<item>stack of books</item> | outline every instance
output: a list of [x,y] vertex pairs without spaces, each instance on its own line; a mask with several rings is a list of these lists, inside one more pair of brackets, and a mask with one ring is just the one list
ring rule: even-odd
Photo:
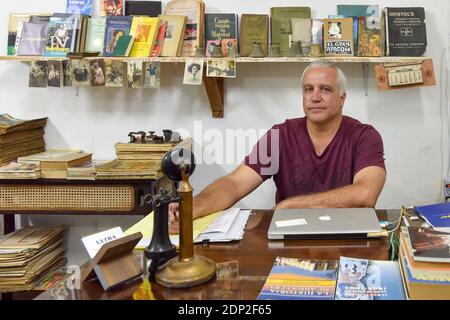
[[46,124],[47,118],[41,118],[30,120],[17,119],[7,114],[0,114],[0,165],[5,165],[17,159],[18,157],[32,154],[44,151],[45,149],[44,132],[44,128]]
[[29,226],[6,235],[0,238],[0,292],[9,292],[33,289],[38,279],[66,264],[66,260],[64,257],[63,239],[65,227],[63,226],[51,227]]

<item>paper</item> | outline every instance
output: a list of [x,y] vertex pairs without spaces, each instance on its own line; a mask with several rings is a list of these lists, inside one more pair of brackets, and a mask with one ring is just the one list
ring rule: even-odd
[[196,238],[194,242],[201,242],[207,240],[210,242],[225,242],[242,239],[244,234],[246,225],[251,212],[251,210],[242,210],[235,208],[230,208],[232,209],[225,210],[216,220],[212,222],[210,226]]
[[95,256],[104,244],[123,237],[124,233],[120,227],[115,228],[111,229],[101,232],[88,236],[82,238],[81,240],[87,251],[90,258],[94,258]]
[[300,225],[306,225],[307,223],[305,219],[289,219],[291,220],[286,220],[276,221],[275,223],[277,227],[284,227]]

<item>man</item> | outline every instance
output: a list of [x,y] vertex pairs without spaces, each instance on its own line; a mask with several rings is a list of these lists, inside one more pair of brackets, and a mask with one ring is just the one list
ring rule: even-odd
[[[374,207],[384,185],[386,174],[383,155],[383,143],[380,135],[371,125],[362,124],[357,120],[341,115],[346,97],[346,78],[342,71],[332,63],[325,61],[319,61],[311,64],[306,68],[302,76],[303,102],[304,118],[290,119],[281,124],[273,126],[259,141],[252,152],[234,172],[217,180],[195,197],[193,203],[194,219],[232,206],[238,201],[254,190],[267,179],[272,177],[277,187],[276,198],[276,208],[368,207]],[[177,204],[172,204],[169,209],[170,232],[176,232],[178,228]],[[271,158],[269,163],[262,158],[265,153]]]

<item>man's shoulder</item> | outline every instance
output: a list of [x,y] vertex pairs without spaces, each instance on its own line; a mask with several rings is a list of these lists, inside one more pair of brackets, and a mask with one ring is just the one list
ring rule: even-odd
[[381,138],[381,137],[380,133],[376,130],[376,128],[369,124],[363,123],[356,119],[347,116],[343,116],[343,129],[346,133],[351,135],[354,138],[359,138],[369,136],[376,136]]
[[304,117],[299,117],[301,118],[296,118],[286,119],[284,122],[276,124],[272,127],[272,129],[289,130],[295,130],[300,128],[306,124],[306,118]]

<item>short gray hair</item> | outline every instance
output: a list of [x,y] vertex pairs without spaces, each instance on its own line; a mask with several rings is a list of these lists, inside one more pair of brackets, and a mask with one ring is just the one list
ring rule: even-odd
[[344,73],[343,72],[337,65],[330,61],[326,60],[319,60],[313,62],[307,66],[303,72],[301,79],[301,83],[303,83],[303,80],[306,73],[310,68],[318,67],[325,68],[331,68],[335,69],[337,73],[340,92],[340,96],[346,93],[347,85],[347,79]]

